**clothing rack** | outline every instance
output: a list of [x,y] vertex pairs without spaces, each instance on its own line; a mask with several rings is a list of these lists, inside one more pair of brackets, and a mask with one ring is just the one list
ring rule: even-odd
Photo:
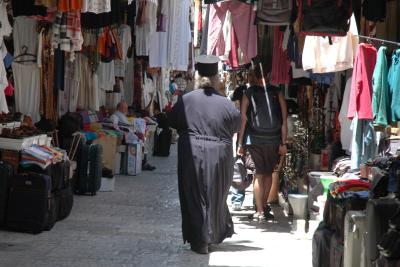
[[384,43],[392,44],[395,45],[400,46],[400,43],[398,42],[391,41],[377,38],[366,36],[361,35],[357,35],[358,37],[370,40],[378,41]]

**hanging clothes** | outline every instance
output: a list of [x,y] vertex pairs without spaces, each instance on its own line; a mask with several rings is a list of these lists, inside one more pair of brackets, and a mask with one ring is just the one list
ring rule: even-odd
[[150,36],[149,53],[149,67],[153,68],[157,68],[159,67],[164,68],[168,68],[168,45],[166,45],[168,42],[168,34],[170,19],[171,21],[170,14],[170,1],[162,1],[162,6],[158,8],[165,18],[167,22],[166,31],[159,31],[155,32]]
[[82,73],[82,68],[87,68],[81,64],[81,58],[82,54],[78,52],[76,60],[72,61],[65,61],[64,84],[64,91],[58,91],[58,113],[59,117],[63,116],[66,112],[76,112],[78,105],[78,99],[80,87],[80,84],[83,78]]
[[41,97],[40,113],[42,118],[55,121],[57,120],[57,109],[56,111],[57,96],[55,92],[54,83],[55,66],[54,55],[52,55],[51,33],[46,28],[42,28],[39,35],[40,41],[38,56],[40,52],[40,74],[41,78],[40,87],[40,99]]
[[48,8],[52,8],[57,7],[57,4],[58,0],[35,0],[35,5],[38,6],[44,6]]
[[89,12],[97,14],[111,12],[111,0],[82,0],[82,4],[81,11],[83,13]]
[[375,68],[377,56],[377,50],[372,45],[363,43],[359,45],[354,65],[353,73],[352,86],[349,105],[348,115],[347,115],[349,119],[353,119],[357,115],[358,118],[361,119],[373,120],[372,103],[372,81],[373,73]]
[[12,28],[9,22],[7,12],[7,6],[5,2],[3,1],[1,2],[0,3],[0,42],[2,41],[4,36],[8,36],[11,34],[12,30]]
[[315,73],[337,72],[353,68],[353,64],[359,42],[357,37],[358,33],[357,27],[354,15],[351,18],[350,29],[345,37],[334,37],[306,36],[303,51],[302,58],[303,70],[311,70]]
[[87,109],[95,111],[98,111],[100,106],[99,103],[99,96],[98,77],[96,73],[91,70],[88,59],[85,55],[81,55],[75,60],[79,60],[81,65],[81,79],[78,98],[78,102],[77,109]]
[[290,71],[291,65],[288,56],[287,50],[283,51],[284,36],[284,32],[280,31],[279,27],[275,27],[274,32],[273,50],[272,61],[272,68],[271,79],[270,83],[274,85],[289,84],[290,80]]
[[383,46],[379,48],[378,53],[376,66],[373,75],[372,83],[373,87],[372,106],[372,110],[374,115],[375,121],[374,119],[375,124],[381,125],[385,127],[390,123],[390,115],[391,115],[389,94],[388,73],[388,64],[386,54],[388,48]]
[[139,0],[138,9],[138,13],[137,17],[135,30],[136,42],[135,41],[136,55],[139,56],[149,56],[150,37],[156,32],[157,26],[157,14],[158,0]]
[[365,163],[376,156],[376,142],[375,133],[373,124],[373,120],[363,119],[359,119],[356,115],[353,119],[351,128],[353,133],[352,139],[351,162],[351,168],[355,170],[360,169],[360,165]]
[[[58,11],[62,12],[81,11],[82,6],[82,0],[58,0]],[[88,1],[83,1],[83,2],[87,2]]]
[[392,122],[395,122],[400,121],[400,49],[398,49],[394,52],[393,53],[391,66],[389,70],[388,79],[390,91],[391,101],[391,116]]
[[6,99],[5,94],[6,89],[9,88],[9,82],[7,78],[7,75],[5,67],[3,61],[7,54],[8,53],[4,43],[2,36],[0,39],[0,112],[3,113],[7,113],[9,112]]
[[122,59],[118,59],[114,60],[115,70],[115,76],[118,77],[125,77],[126,65],[128,61],[128,59],[127,54],[129,49],[132,45],[131,30],[130,26],[126,25],[121,25],[118,29],[118,35],[120,39],[121,43],[122,57]]
[[170,4],[169,14],[168,16],[169,20],[168,35],[168,52],[167,50],[168,58],[168,67],[173,70],[182,71],[187,71],[189,64],[189,56],[190,52],[189,45],[192,41],[191,33],[191,29],[189,17],[190,11],[190,0],[169,0]]
[[34,15],[46,16],[47,12],[47,8],[43,6],[39,6],[35,5],[35,0],[12,0],[11,3],[14,18],[21,16],[36,16]]
[[[207,54],[219,56],[225,55],[225,44],[230,40],[224,40],[224,33],[223,29],[227,11],[231,12],[233,32],[235,34],[238,42],[238,46],[243,54],[243,63],[245,64],[250,63],[251,59],[257,56],[257,27],[254,22],[256,14],[252,6],[238,1],[229,1],[210,5],[210,13],[208,31],[208,39]],[[232,39],[234,37],[230,35]]]
[[[22,16],[15,18],[13,29],[14,54],[14,58],[20,55],[26,51],[23,50],[25,46],[27,48],[26,52],[30,54],[37,55],[38,45],[37,31],[36,30],[37,24],[36,20],[27,17]],[[22,57],[18,59],[25,59]],[[31,59],[31,57],[28,58]]]
[[349,104],[352,81],[351,77],[346,81],[345,91],[344,91],[342,104],[339,115],[340,129],[341,130],[340,135],[342,145],[342,149],[348,152],[351,152],[352,142],[352,133],[351,126],[352,122],[351,120],[347,118]]
[[56,19],[53,25],[53,36],[52,40],[54,49],[58,47],[63,51],[69,52],[80,51],[82,50],[83,41],[83,37],[81,29],[81,16],[79,11],[61,12],[58,11],[56,15]]
[[39,122],[40,118],[40,70],[36,63],[22,64],[14,62],[13,61],[12,65],[14,81],[16,111],[29,116],[32,118],[33,123]]

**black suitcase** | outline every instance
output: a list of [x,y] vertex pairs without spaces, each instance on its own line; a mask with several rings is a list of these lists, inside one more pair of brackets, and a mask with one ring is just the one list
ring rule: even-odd
[[50,177],[46,175],[30,173],[31,174],[21,174],[14,176],[10,183],[10,188],[8,204],[6,224],[9,229],[17,231],[35,233],[39,233],[45,230],[49,230],[54,226],[56,219],[54,200],[51,190],[52,186]]
[[102,166],[102,146],[97,144],[91,144],[81,143],[81,147],[80,152],[78,156],[78,161],[77,180],[75,184],[75,193],[80,194],[84,194],[89,193],[94,196],[100,188],[101,184]]
[[379,251],[377,246],[381,240],[383,236],[387,231],[389,227],[389,221],[396,212],[400,207],[399,201],[395,199],[370,199],[367,204],[367,227],[366,244],[366,248],[367,266],[374,266],[380,255]]
[[170,153],[170,149],[172,138],[172,133],[171,129],[167,128],[163,129],[162,129],[160,133],[158,133],[158,128],[157,130],[154,137],[155,138],[154,143],[154,149],[153,156],[166,157],[168,157]]
[[58,162],[55,169],[59,170],[58,175],[60,178],[60,188],[52,193],[54,194],[56,210],[57,217],[57,221],[63,220],[68,217],[72,210],[73,204],[73,195],[72,184],[70,178],[70,162],[68,161]]
[[0,226],[3,226],[5,222],[7,209],[8,202],[9,182],[13,175],[13,167],[9,164],[1,162],[0,163]]

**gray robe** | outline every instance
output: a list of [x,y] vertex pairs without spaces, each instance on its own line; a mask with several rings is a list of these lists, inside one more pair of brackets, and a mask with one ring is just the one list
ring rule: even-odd
[[181,97],[169,115],[171,126],[178,130],[179,137],[178,148],[178,170],[179,192],[182,216],[182,229],[184,242],[212,244],[221,243],[226,237],[230,237],[234,232],[232,220],[226,202],[233,175],[233,159],[232,138],[234,133],[240,131],[240,113],[228,99],[220,95],[212,88],[198,89]]

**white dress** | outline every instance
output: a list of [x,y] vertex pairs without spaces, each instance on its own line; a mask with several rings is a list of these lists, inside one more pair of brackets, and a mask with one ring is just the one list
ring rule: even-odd
[[139,0],[142,1],[147,1],[147,5],[145,9],[146,14],[145,15],[146,19],[143,25],[136,25],[135,27],[136,43],[135,41],[136,47],[136,55],[141,56],[148,56],[149,54],[150,37],[156,32],[157,20],[157,14],[158,0]]
[[189,63],[189,44],[192,40],[191,33],[189,16],[190,10],[190,0],[170,0],[169,25],[168,34],[169,32],[168,48],[168,52],[169,59],[168,61],[170,69],[180,71],[187,71]]

